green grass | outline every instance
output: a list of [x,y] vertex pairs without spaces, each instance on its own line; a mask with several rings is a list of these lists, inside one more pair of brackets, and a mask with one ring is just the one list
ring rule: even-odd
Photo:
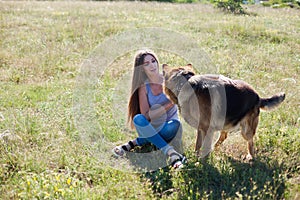
[[[173,199],[298,199],[300,194],[300,181],[299,98],[300,50],[299,23],[300,15],[298,10],[289,8],[275,9],[253,5],[245,7],[249,15],[241,16],[226,14],[207,4],[178,4],[147,2],[11,2],[1,1],[0,6],[1,18],[0,83],[0,199]],[[230,77],[243,79],[253,85],[264,98],[282,90],[286,93],[286,99],[282,105],[272,112],[262,112],[255,140],[256,144],[257,158],[251,165],[242,159],[246,152],[246,143],[239,134],[234,133],[210,156],[204,165],[194,156],[195,131],[184,123],[184,150],[189,160],[184,170],[178,172],[165,168],[150,172],[133,172],[126,160],[117,160],[109,156],[112,147],[136,136],[126,125],[126,105],[128,98],[132,60],[135,49],[115,56],[113,61],[105,71],[104,75],[97,71],[89,74],[97,77],[91,82],[80,82],[81,78],[88,74],[84,74],[87,59],[95,59],[100,51],[97,46],[118,34],[138,28],[159,27],[190,38],[206,53],[208,65],[213,66],[213,73],[221,73]],[[182,65],[189,61],[186,57],[164,49],[154,48],[162,63],[167,63],[172,66]],[[201,66],[195,66],[201,74]]]

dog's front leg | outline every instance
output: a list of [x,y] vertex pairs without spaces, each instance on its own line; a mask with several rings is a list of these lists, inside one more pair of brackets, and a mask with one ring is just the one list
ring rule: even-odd
[[203,132],[201,129],[198,129],[197,132],[197,136],[196,140],[195,151],[198,157],[200,154],[200,149],[202,145],[203,140],[205,136],[204,130]]

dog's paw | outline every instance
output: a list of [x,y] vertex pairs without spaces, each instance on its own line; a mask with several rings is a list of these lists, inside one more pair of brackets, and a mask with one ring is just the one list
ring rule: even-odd
[[243,157],[242,159],[247,162],[252,163],[254,160],[253,156],[250,154],[248,154],[244,156]]

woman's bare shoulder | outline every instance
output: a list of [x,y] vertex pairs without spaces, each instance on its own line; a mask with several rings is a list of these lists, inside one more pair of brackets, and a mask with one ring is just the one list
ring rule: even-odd
[[146,85],[144,84],[140,86],[138,90],[140,92],[138,93],[143,93],[147,94],[147,92]]

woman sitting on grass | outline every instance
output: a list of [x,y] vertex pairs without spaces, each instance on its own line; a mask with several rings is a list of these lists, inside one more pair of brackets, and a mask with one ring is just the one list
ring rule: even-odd
[[137,138],[114,148],[113,152],[115,156],[124,156],[126,151],[130,151],[136,146],[142,146],[149,143],[152,143],[166,155],[167,155],[173,168],[181,168],[184,161],[185,161],[185,157],[176,151],[173,146],[167,144],[174,139],[177,133],[181,136],[180,129],[181,125],[178,116],[178,107],[172,103],[163,92],[162,84],[163,82],[163,77],[159,72],[159,63],[156,55],[152,52],[148,50],[142,50],[137,53],[134,62],[134,67],[130,98],[128,108],[128,119],[131,124],[131,126],[136,128],[138,134]]

